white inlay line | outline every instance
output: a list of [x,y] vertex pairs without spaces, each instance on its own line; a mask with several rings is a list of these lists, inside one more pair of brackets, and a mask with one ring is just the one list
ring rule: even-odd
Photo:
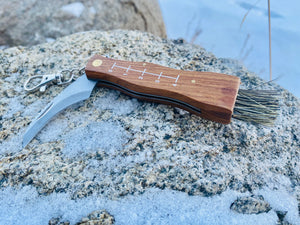
[[127,69],[126,68],[126,72],[122,75],[129,75],[127,74],[130,69],[131,65],[129,65]]
[[144,70],[141,75],[140,77],[139,75],[139,79],[143,79],[143,75],[146,73],[146,69],[144,69]]
[[160,72],[160,74],[158,78],[159,80],[162,75],[162,72]]
[[157,80],[154,81],[157,83],[161,82],[159,80],[162,75],[162,73],[161,71],[157,79]]
[[138,72],[142,74],[137,78],[139,79],[143,79],[144,74],[152,75],[158,77],[157,80],[154,81],[158,83],[161,81],[159,81],[161,77],[163,78],[174,79],[175,81],[173,85],[173,86],[177,86],[177,82],[180,76],[180,74],[177,75],[177,77],[173,77],[165,75],[164,74],[163,76],[161,71],[160,74],[159,74],[148,72],[147,73],[145,68],[144,71],[133,69],[132,69],[130,64],[128,67],[120,66],[116,65],[116,63],[115,61],[109,72],[112,72],[112,70],[114,67],[126,70],[124,74],[122,75],[128,75],[128,72],[131,71]]
[[116,66],[116,62],[114,62],[113,66],[112,66],[110,70],[109,68],[109,72],[112,72],[113,68]]
[[180,76],[179,73],[176,79],[174,84],[173,85],[174,87],[177,86],[177,82]]
[[145,68],[141,76],[143,76],[145,74],[146,70]]

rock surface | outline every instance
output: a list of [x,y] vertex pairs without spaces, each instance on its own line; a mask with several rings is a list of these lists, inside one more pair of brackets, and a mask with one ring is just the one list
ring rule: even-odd
[[[0,188],[28,185],[35,187],[39,193],[45,195],[55,192],[71,193],[74,199],[96,194],[113,199],[118,199],[125,195],[143,193],[146,189],[154,187],[185,192],[191,195],[212,196],[229,189],[241,192],[251,192],[266,187],[273,190],[283,189],[296,196],[300,196],[299,173],[300,163],[300,113],[299,100],[275,84],[266,83],[234,60],[217,58],[200,47],[179,41],[166,40],[141,32],[116,30],[111,32],[92,32],[80,33],[61,38],[54,42],[31,47],[15,47],[0,51],[0,95],[1,99],[0,112]],[[22,135],[30,122],[47,103],[63,90],[64,86],[51,86],[43,93],[26,93],[21,86],[30,75],[55,73],[65,69],[80,68],[84,66],[89,58],[96,53],[118,59],[150,62],[178,69],[220,72],[239,76],[242,81],[242,88],[275,89],[282,92],[280,116],[273,127],[266,127],[235,120],[230,125],[224,125],[205,120],[181,110],[169,106],[139,101],[112,90],[96,88],[88,100],[65,110],[54,118],[25,149],[21,148]]]
[[86,218],[82,218],[82,220],[77,224],[80,225],[110,225],[114,224],[114,220],[113,216],[112,216],[105,210],[101,210],[99,211],[95,211],[89,214]]
[[44,42],[49,42],[59,37],[71,34],[77,32],[92,30],[101,30],[122,29],[146,31],[162,37],[166,37],[166,33],[162,16],[157,0],[123,0],[119,1],[99,0],[89,0],[83,1],[79,0],[75,1],[65,0],[46,1],[40,0],[30,0],[18,1],[14,0],[10,1],[0,0],[0,45],[12,46],[19,45],[32,45]]
[[253,196],[241,197],[240,197],[234,201],[230,207],[230,209],[235,211],[239,213],[246,214],[256,214],[268,212],[271,210],[270,204],[264,200],[263,196],[257,196],[251,195]]
[[[90,213],[87,217],[82,218],[80,222],[76,223],[76,225],[110,225],[114,224],[114,220],[113,216],[109,214],[106,210],[97,210],[99,211],[94,211]],[[48,224],[51,225],[68,225],[71,223],[68,221],[63,221],[59,218],[52,218],[49,222]]]

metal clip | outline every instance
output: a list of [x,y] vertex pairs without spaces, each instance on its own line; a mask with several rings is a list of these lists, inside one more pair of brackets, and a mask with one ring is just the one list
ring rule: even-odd
[[[28,79],[26,80],[24,84],[24,88],[26,91],[33,92],[39,89],[40,92],[44,92],[45,91],[48,84],[54,82],[52,83],[56,83],[58,85],[62,85],[68,83],[70,83],[74,78],[73,70],[64,70],[59,74],[39,75],[32,76]],[[66,75],[66,74],[66,72],[69,77],[65,82],[64,75]]]

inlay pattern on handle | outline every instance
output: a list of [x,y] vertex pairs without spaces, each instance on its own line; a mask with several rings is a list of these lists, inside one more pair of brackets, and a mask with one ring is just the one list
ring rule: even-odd
[[102,56],[96,55],[90,59],[86,67],[86,74],[89,79],[94,79],[99,80],[99,85],[117,89],[125,93],[138,98],[177,106],[208,119],[227,124],[230,123],[231,118],[240,83],[240,78],[233,76],[224,74],[208,72],[184,71],[161,66],[156,64],[141,62],[131,62],[127,61],[110,59]]
[[[147,71],[146,67],[142,69],[144,70],[139,70],[139,68],[138,66],[135,70],[133,67],[132,69],[130,64],[125,66],[119,65],[115,60],[113,64],[108,70],[109,73],[116,73],[120,74],[123,72],[119,70],[123,70],[126,71],[122,74],[126,76],[130,73],[132,76],[133,74],[140,75],[136,78],[143,80],[144,78],[144,76],[151,76],[155,77],[155,81],[156,83],[160,83],[160,79],[162,78],[171,79],[174,81],[173,86],[177,86],[177,82],[180,76],[180,74],[177,75],[177,77],[173,77],[170,75],[163,75],[163,72],[158,73]],[[142,63],[143,67],[145,67],[148,65],[146,63]],[[98,62],[99,59],[93,60],[97,62]],[[93,67],[97,67],[99,66],[95,66]],[[129,63],[131,62],[126,62]]]

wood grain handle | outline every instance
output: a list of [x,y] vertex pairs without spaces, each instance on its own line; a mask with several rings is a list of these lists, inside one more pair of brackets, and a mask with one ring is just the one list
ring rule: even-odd
[[96,55],[88,61],[85,71],[88,78],[98,80],[98,85],[116,89],[129,95],[141,99],[168,104],[179,107],[196,114],[204,118],[226,124],[230,123],[240,83],[240,78],[233,76],[224,74],[209,72],[205,72],[185,71],[173,69],[150,63],[142,62],[133,62],[111,59]]

